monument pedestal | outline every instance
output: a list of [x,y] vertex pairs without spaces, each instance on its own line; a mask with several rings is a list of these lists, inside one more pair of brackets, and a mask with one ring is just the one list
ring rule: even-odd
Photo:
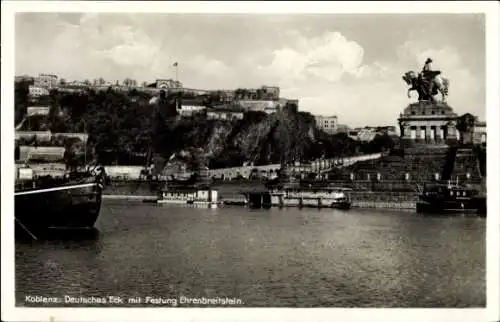
[[457,114],[454,113],[452,108],[448,104],[441,102],[420,101],[415,103],[409,104],[400,115],[398,120],[400,125],[402,141],[409,145],[412,143],[421,144],[442,144],[446,142],[457,141],[457,133],[456,126]]

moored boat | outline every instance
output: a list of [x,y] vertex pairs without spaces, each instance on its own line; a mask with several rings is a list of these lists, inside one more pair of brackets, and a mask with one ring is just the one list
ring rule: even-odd
[[281,207],[286,206],[304,207],[323,208],[330,208],[347,210],[351,208],[351,200],[349,192],[352,189],[339,187],[328,187],[326,188],[311,189],[299,188],[286,188],[282,190],[271,191],[271,202],[273,205]]
[[200,206],[213,208],[217,206],[219,202],[218,197],[218,191],[209,187],[193,185],[169,185],[167,184],[164,189],[160,190],[158,198],[156,202],[162,204],[176,204]]
[[475,213],[481,215],[485,215],[486,209],[486,196],[481,195],[477,189],[450,183],[446,184],[438,183],[433,184],[428,184],[424,186],[419,196],[419,200],[416,205],[416,209],[417,213],[430,214],[470,213]]
[[54,228],[86,229],[93,228],[100,212],[104,179],[104,171],[101,167],[92,172],[88,171],[70,173],[61,178],[56,178],[48,176],[40,177],[34,176],[31,168],[20,168],[16,180],[14,210],[16,223],[24,230],[31,234],[45,231]]

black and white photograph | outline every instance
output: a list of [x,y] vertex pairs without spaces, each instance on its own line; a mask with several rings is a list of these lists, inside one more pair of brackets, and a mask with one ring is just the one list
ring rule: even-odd
[[[2,8],[2,321],[195,320],[392,321],[498,321],[500,317],[498,283],[498,164],[499,110],[498,55],[498,3],[438,3],[382,3],[379,11],[376,3],[324,3],[290,2],[135,2],[5,1]],[[119,308],[116,314],[106,308]]]

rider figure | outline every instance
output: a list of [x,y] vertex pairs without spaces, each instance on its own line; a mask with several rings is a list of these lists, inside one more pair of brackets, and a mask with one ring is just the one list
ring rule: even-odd
[[428,72],[432,70],[431,65],[432,61],[433,62],[431,58],[427,58],[427,60],[426,60],[424,65],[422,71],[425,75],[426,72]]
[[432,64],[433,60],[431,58],[427,58],[423,67],[422,70],[421,76],[423,81],[426,82],[428,92],[431,97],[432,95],[432,86],[434,77],[440,74],[442,72],[432,70],[431,62]]

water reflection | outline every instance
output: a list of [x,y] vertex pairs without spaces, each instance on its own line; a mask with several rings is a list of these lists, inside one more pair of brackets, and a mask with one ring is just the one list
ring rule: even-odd
[[61,238],[27,243],[16,242],[16,280],[18,305],[23,305],[23,295],[27,294],[114,295],[127,297],[148,295],[206,297],[216,296],[241,298],[246,306],[353,307],[480,307],[485,306],[485,219],[477,218],[424,217],[408,212],[299,209],[250,210],[238,207],[211,209],[160,206],[107,201],[97,224],[99,231],[94,238],[68,239]]

